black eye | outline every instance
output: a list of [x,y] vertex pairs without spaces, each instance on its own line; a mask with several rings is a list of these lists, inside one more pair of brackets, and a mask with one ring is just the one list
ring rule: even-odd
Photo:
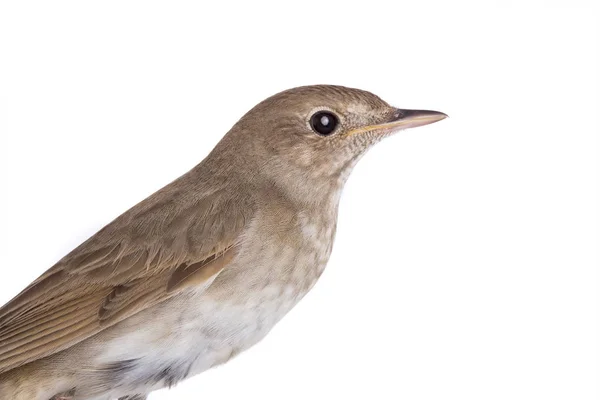
[[328,135],[332,133],[336,128],[339,122],[337,117],[333,113],[326,111],[319,111],[312,116],[310,120],[310,124],[313,130],[317,133],[321,135]]

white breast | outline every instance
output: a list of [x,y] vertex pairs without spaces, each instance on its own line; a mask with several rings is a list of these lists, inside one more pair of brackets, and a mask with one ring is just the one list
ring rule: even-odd
[[[293,246],[267,239],[272,232],[261,232],[252,227],[236,261],[225,270],[205,293],[190,291],[143,312],[121,323],[120,334],[100,341],[94,365],[110,364],[124,360],[139,360],[133,369],[122,375],[122,384],[128,390],[156,389],[201,372],[226,361],[260,341],[312,287],[323,271],[330,254],[335,230],[335,224],[325,224],[307,215],[298,215],[285,234],[294,235]],[[174,376],[170,381],[168,377],[157,382],[152,379],[158,372],[167,370]],[[147,323],[153,319],[157,323]]]

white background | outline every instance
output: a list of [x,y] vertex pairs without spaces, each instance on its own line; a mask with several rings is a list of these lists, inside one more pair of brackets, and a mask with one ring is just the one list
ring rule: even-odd
[[365,2],[361,5],[322,2],[211,4],[196,2],[15,2],[0,5],[0,164],[0,304],[6,301],[66,253],[126,209],[196,165],[239,117],[261,99],[289,87],[318,83],[340,84],[370,90],[398,107],[436,109],[451,115],[449,119],[427,127],[406,131],[378,145],[359,163],[346,187],[341,206],[337,240],[329,267],[316,288],[257,346],[227,365],[150,396],[151,400],[172,399],[589,399],[596,398],[597,366],[597,179],[600,51],[598,10],[590,2]]

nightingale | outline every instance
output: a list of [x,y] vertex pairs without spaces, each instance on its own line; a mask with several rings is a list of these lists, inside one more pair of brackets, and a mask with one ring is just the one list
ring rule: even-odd
[[435,111],[397,109],[370,92],[341,86],[317,85],[294,88],[274,95],[255,106],[238,121],[202,162],[174,181],[123,213],[55,264],[0,309],[0,398],[15,400],[144,400],[150,392],[176,383],[225,362],[260,341],[313,286],[325,268],[333,246],[339,200],[344,185],[355,164],[370,147],[398,130],[430,124],[448,117]]

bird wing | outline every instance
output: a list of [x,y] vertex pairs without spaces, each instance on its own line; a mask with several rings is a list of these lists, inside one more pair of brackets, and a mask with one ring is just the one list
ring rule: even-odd
[[65,349],[140,311],[165,300],[189,286],[206,288],[234,256],[251,207],[224,193],[225,186],[202,193],[190,189],[193,183],[181,178],[132,208],[102,229],[66,256],[0,309],[0,373]]

